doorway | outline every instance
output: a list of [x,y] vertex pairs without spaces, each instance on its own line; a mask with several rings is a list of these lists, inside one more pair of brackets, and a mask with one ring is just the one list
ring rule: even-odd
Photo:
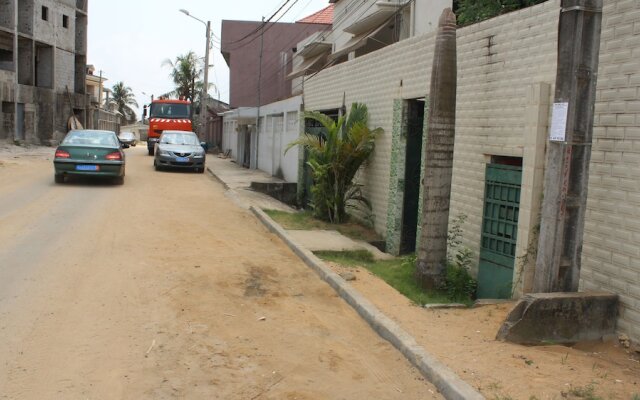
[[15,140],[21,140],[19,141],[25,140],[25,103],[17,103],[17,123],[15,136]]
[[522,159],[514,157],[492,157],[491,163],[486,165],[484,207],[482,225],[480,257],[478,276],[478,298],[511,298],[514,272],[515,260],[522,174]]
[[419,205],[420,190],[421,184],[420,180],[421,174],[422,147],[424,126],[424,120],[425,100],[413,99],[406,102],[405,117],[403,120],[405,124],[402,131],[406,136],[405,161],[403,208],[402,215],[402,225],[400,241],[400,254],[406,254],[415,252],[416,248]]

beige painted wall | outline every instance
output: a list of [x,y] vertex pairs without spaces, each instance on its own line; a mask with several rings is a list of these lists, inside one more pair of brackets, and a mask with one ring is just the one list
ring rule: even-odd
[[[518,253],[520,257],[526,252],[531,232],[535,227],[540,196],[544,157],[544,135],[555,74],[557,27],[559,1],[553,0],[541,5],[506,15],[458,30],[458,86],[457,124],[451,218],[463,213],[469,217],[464,227],[464,242],[478,257],[484,190],[484,170],[488,154],[524,157],[523,199],[521,203]],[[357,101],[366,103],[370,113],[370,126],[383,128],[385,132],[377,142],[375,156],[361,175],[368,197],[372,200],[376,231],[385,234],[389,185],[393,99],[422,98],[428,93],[435,34],[425,34],[395,44],[373,53],[323,71],[305,83],[305,109],[324,109],[340,107],[344,93],[347,105]]]
[[618,325],[620,330],[627,333],[635,340],[640,342],[640,2],[632,0],[607,1],[605,5],[603,18],[594,128],[594,138],[592,150],[581,274],[581,289],[603,290],[619,294],[621,304]]
[[[542,4],[458,30],[458,96],[451,218],[463,213],[469,217],[464,227],[464,243],[478,256],[481,230],[485,167],[490,155],[523,156],[523,180],[516,255],[520,257],[526,256],[528,244],[535,244],[541,198],[550,104],[553,98],[556,67],[557,26],[560,0],[551,0]],[[619,329],[640,342],[640,167],[640,3],[634,0],[605,1],[596,109],[582,265],[581,288],[602,290],[618,293],[621,299]],[[428,93],[434,34],[425,34],[325,70],[305,83],[305,109],[326,109],[340,107],[344,93],[347,105],[356,101],[367,103],[370,113],[370,127],[382,126],[386,132],[379,138],[374,158],[360,176],[373,205],[376,231],[385,235],[389,185],[393,100],[422,97]],[[516,296],[531,289],[534,259],[527,266],[517,261],[515,282]]]

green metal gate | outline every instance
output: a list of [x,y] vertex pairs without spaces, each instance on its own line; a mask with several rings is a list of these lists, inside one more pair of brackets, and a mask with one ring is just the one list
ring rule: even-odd
[[482,229],[480,259],[478,277],[478,298],[507,298],[511,297],[517,235],[522,168],[518,166],[495,164],[488,164],[486,170],[484,210]]

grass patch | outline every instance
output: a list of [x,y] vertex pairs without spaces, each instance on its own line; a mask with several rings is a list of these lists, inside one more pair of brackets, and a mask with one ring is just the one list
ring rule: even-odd
[[276,210],[265,209],[264,212],[285,229],[294,230],[335,230],[348,237],[355,240],[362,240],[368,242],[379,241],[383,239],[372,229],[359,222],[353,220],[339,224],[333,224],[314,218],[311,212],[307,211],[303,211],[292,213]]
[[603,398],[595,394],[595,387],[592,385],[588,385],[583,387],[571,387],[568,393],[571,397],[569,398],[576,398],[590,400],[603,400]]
[[415,267],[412,263],[406,262],[407,257],[385,260],[375,261],[371,253],[365,250],[357,250],[355,251],[319,251],[314,253],[322,259],[333,262],[348,267],[363,267],[382,279],[416,304],[420,305],[438,303],[451,303],[446,294],[439,292],[424,292],[418,285],[414,277]]

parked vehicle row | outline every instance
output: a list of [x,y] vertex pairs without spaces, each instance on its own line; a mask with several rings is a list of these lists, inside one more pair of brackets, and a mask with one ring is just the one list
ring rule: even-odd
[[154,149],[154,166],[157,171],[165,168],[190,169],[200,173],[204,173],[206,156],[204,147],[206,143],[200,143],[197,136],[194,132],[171,130],[167,130],[162,133]]
[[[124,184],[126,159],[123,149],[136,145],[137,140],[133,132],[122,132],[117,136],[114,131],[82,129],[70,131],[56,149],[54,157],[54,179],[56,183],[64,183],[70,176],[79,176],[95,178],[111,178],[118,184]],[[166,130],[160,136],[158,140],[154,145],[154,166],[155,170],[170,169],[192,170],[199,173],[203,173],[205,168],[206,154],[206,143],[200,142],[196,134],[190,131]]]
[[75,130],[69,132],[55,151],[54,160],[54,178],[56,183],[64,183],[66,178],[70,176],[105,177],[114,179],[117,184],[123,184],[125,175],[125,155],[115,132],[103,130]]
[[137,143],[137,139],[134,133],[132,132],[127,131],[123,131],[118,135],[118,139],[125,149],[126,148],[130,146],[134,146],[135,147]]

